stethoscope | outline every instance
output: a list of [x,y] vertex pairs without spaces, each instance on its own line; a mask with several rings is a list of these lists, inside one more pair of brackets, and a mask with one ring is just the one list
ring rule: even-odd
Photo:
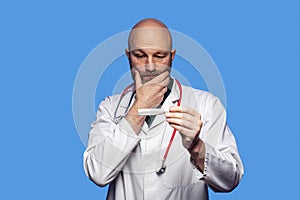
[[[135,83],[132,83],[124,89],[120,96],[120,99],[117,105],[116,109],[114,113],[114,118],[115,122],[119,122],[125,115],[127,112],[129,108],[135,93],[136,92],[132,92],[131,96],[125,111],[123,115],[121,115],[117,116],[117,111],[123,98],[128,92],[133,91],[134,91],[133,84]],[[176,133],[176,129],[174,128],[169,142],[166,150],[163,157],[161,167],[156,171],[157,175],[159,175],[163,174],[166,170],[166,164],[165,164],[169,151],[174,139]],[[178,86],[180,94],[179,98],[177,102],[177,106],[179,106],[181,105],[182,93],[182,87],[180,83],[176,78],[175,80]]]
[[[132,83],[123,90],[120,96],[120,98],[118,102],[117,106],[114,113],[114,122],[117,123],[124,117],[127,112],[129,108],[135,93],[134,90],[134,83]],[[118,115],[117,117],[117,112],[121,103],[122,99],[128,92],[133,91],[131,95],[130,99],[127,106],[126,105],[125,113],[124,111],[122,115]]]

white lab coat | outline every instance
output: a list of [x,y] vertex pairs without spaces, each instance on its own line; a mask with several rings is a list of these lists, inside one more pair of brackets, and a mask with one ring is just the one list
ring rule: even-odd
[[[84,155],[84,168],[87,175],[92,181],[101,187],[110,184],[107,199],[111,200],[113,199],[120,200],[124,199],[131,200],[181,199],[196,200],[208,199],[207,185],[214,191],[227,192],[233,190],[239,183],[244,172],[243,166],[239,155],[234,137],[231,132],[226,123],[226,112],[219,99],[207,92],[194,89],[190,87],[182,86],[182,96],[181,105],[190,107],[196,110],[201,114],[203,125],[199,137],[204,141],[206,149],[205,166],[203,174],[195,167],[190,159],[190,153],[183,147],[180,134],[176,133],[174,140],[169,152],[166,162],[167,167],[165,173],[157,175],[156,170],[160,168],[162,159],[171,136],[173,130],[165,120],[164,115],[157,115],[150,127],[145,122],[142,128],[139,135],[136,135],[128,122],[123,118],[117,120],[116,117],[122,115],[126,110],[132,91],[128,92],[121,101],[118,110],[117,105],[121,95],[115,95],[107,98],[101,102],[97,112],[97,120],[93,123],[89,136],[89,143]],[[166,110],[173,105],[177,105],[176,100],[180,99],[178,85],[173,80],[173,86],[170,94],[165,101],[162,108]]]

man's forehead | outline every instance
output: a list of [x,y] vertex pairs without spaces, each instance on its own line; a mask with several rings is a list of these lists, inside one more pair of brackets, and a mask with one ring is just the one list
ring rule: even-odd
[[170,33],[167,28],[151,27],[147,27],[145,28],[138,28],[131,30],[128,40],[129,51],[130,50],[131,51],[139,49],[158,49],[171,50],[172,46],[172,39]]

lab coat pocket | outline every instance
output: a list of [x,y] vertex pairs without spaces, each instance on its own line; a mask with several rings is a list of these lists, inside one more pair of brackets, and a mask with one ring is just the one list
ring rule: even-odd
[[189,156],[188,152],[187,154],[183,156],[179,159],[172,163],[168,164],[164,174],[162,174],[162,183],[164,188],[170,189],[174,189],[182,187],[184,187],[201,182],[196,177],[190,164]]

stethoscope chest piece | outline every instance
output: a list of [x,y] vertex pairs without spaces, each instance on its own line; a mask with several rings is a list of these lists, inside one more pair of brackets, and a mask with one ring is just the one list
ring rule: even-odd
[[162,165],[160,169],[156,171],[157,175],[161,175],[161,174],[165,173],[166,167],[166,165],[163,165],[163,167]]
[[157,175],[161,175],[161,174],[165,173],[166,169],[165,160],[163,160],[162,163],[161,167],[159,167],[161,168],[156,171]]

